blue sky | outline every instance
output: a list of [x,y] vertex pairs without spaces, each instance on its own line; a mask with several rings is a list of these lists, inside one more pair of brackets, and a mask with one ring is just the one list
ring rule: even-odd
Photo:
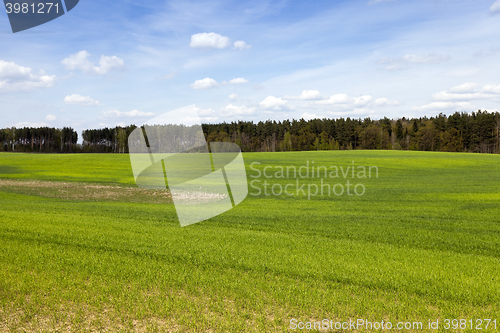
[[500,96],[500,0],[403,0],[317,1],[313,4],[302,1],[146,1],[105,1],[81,0],[77,7],[59,19],[23,32],[12,34],[6,13],[0,16],[0,127],[47,126],[71,126],[78,130],[108,126],[138,124],[169,111],[195,104],[204,122],[301,118],[369,117],[376,119],[385,116],[392,118],[449,114],[455,111],[499,110]]

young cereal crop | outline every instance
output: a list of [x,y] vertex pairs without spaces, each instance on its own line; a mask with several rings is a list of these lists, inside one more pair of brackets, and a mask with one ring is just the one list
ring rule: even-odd
[[[99,154],[65,155],[0,154],[0,331],[43,331],[234,332],[301,331],[294,324],[330,320],[334,323],[360,319],[376,322],[423,322],[423,331],[428,331],[429,320],[441,322],[438,331],[447,331],[443,325],[447,319],[492,320],[487,331],[493,331],[493,319],[500,329],[500,157],[495,155],[390,151],[325,151],[321,152],[244,153],[250,193],[241,204],[223,214],[181,229],[168,193],[140,190],[135,186],[128,156]],[[357,173],[374,166],[371,176]],[[372,331],[362,326],[357,331]],[[414,327],[404,331],[420,331]]]

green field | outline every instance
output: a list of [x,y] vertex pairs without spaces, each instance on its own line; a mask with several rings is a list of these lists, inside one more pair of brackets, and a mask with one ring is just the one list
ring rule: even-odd
[[[34,331],[245,332],[294,331],[289,324],[292,318],[305,322],[330,319],[334,322],[364,319],[374,322],[422,322],[424,328],[392,331],[427,331],[428,320],[440,320],[440,331],[473,331],[469,329],[444,330],[444,319],[465,319],[478,325],[477,319],[494,319],[500,331],[500,155],[390,151],[328,151],[324,152],[244,153],[249,180],[263,191],[264,174],[257,180],[254,168],[274,173],[282,166],[323,166],[377,166],[378,178],[346,178],[365,187],[365,195],[316,195],[309,198],[307,194],[257,196],[253,186],[246,200],[232,210],[204,222],[181,228],[169,198],[159,199],[160,194],[135,188],[128,155],[83,154],[73,155],[0,154],[0,332]],[[298,179],[274,177],[266,180],[278,189]],[[303,184],[319,184],[321,179],[316,176],[298,180]],[[338,179],[327,178],[325,182],[345,184],[341,171]],[[492,322],[486,330],[484,320],[481,331],[495,331]]]

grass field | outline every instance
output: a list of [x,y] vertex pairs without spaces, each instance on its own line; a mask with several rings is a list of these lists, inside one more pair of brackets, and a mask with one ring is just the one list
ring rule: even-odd
[[[497,319],[496,326],[500,330],[500,155],[390,151],[330,151],[326,152],[263,153],[244,153],[249,181],[255,181],[247,199],[232,210],[204,222],[181,228],[170,200],[153,191],[141,191],[135,188],[128,155],[64,155],[0,154],[0,332],[35,331],[247,332],[294,331],[289,322],[294,318],[303,323],[330,319],[334,322],[365,319],[375,322],[423,322],[423,330],[415,328],[394,331],[428,331],[428,320],[439,321],[441,331],[471,331],[469,319],[478,326],[477,319]],[[280,166],[304,166],[308,162],[317,166],[378,166],[378,177],[350,179],[353,184],[362,183],[365,189],[364,195],[309,195],[300,193],[265,196],[262,183],[266,178],[254,169],[276,173]],[[316,176],[305,179],[275,178],[266,179],[278,189],[289,183],[319,184],[321,179]],[[470,328],[444,330],[445,319],[466,319]],[[325,182],[345,184],[341,171],[338,179],[324,178]],[[492,322],[486,330],[484,320],[481,331],[495,331]]]

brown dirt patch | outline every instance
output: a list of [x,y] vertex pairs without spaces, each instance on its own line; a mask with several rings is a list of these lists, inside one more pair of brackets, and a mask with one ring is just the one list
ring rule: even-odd
[[70,182],[63,182],[32,180],[8,180],[0,179],[0,191],[15,193],[20,194],[65,200],[82,201],[100,201],[123,202],[154,203],[172,203],[172,197],[169,190],[149,190],[136,187],[131,187],[116,185]]

